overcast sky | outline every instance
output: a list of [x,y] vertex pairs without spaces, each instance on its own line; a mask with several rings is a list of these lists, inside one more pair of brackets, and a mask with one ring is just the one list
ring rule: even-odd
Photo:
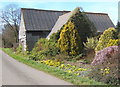
[[71,11],[72,10],[76,7],[81,7],[85,10],[83,11],[89,12],[93,12],[106,13],[108,14],[110,18],[116,26],[118,19],[118,1],[120,0],[0,0],[0,9],[3,9],[6,5],[11,4],[16,4],[21,8],[32,8],[41,9],[45,9],[50,10],[48,9],[57,10],[67,10]]

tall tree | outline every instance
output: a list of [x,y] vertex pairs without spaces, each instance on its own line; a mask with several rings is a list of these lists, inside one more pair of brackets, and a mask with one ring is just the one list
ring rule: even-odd
[[2,36],[3,46],[6,47],[13,47],[16,42],[17,36],[16,38],[17,32],[15,32],[15,26],[12,25],[13,29],[11,29],[11,25],[10,27],[8,23],[7,25],[4,25],[4,29],[2,29]]
[[58,41],[58,45],[61,51],[62,52],[69,55],[78,55],[80,53],[81,49],[81,40],[79,36],[78,32],[74,24],[75,23],[70,22],[72,21],[67,21],[69,22],[65,24],[67,25],[64,25],[64,27],[61,32],[60,35],[60,37]]
[[119,40],[120,38],[120,22],[119,20],[116,26],[118,37]]
[[[4,41],[5,39],[9,39],[5,37],[6,36],[6,32],[10,34],[11,36],[12,37],[13,37],[12,34],[13,36],[14,34],[14,40],[16,41],[14,41],[11,40],[12,42],[10,42],[13,46],[13,42],[15,43],[18,43],[18,36],[19,28],[18,28],[20,20],[20,11],[19,7],[15,4],[10,4],[4,8],[1,13],[1,16],[0,16],[2,20],[3,25],[4,25],[2,34],[3,36]],[[13,39],[13,38],[10,38],[11,39]]]
[[120,22],[118,20],[117,27],[118,32],[120,32]]

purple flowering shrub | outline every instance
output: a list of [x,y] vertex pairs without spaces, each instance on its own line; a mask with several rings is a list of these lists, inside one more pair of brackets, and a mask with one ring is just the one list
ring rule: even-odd
[[[111,58],[115,58],[112,56],[118,55],[118,52],[120,55],[119,48],[118,46],[109,46],[111,47],[104,48],[104,49],[97,52],[93,61],[91,64],[92,65],[97,65],[105,63],[106,61],[109,62],[107,61],[112,59]],[[113,59],[113,60],[114,60],[115,59]]]
[[119,74],[120,76],[120,70],[119,72],[120,67],[119,62],[120,64],[120,46],[111,46],[106,48],[105,48],[102,50],[98,51],[95,55],[95,57],[91,64],[92,65],[92,69],[89,75],[89,77],[98,81],[106,83],[112,85],[116,85],[120,84],[120,78]]

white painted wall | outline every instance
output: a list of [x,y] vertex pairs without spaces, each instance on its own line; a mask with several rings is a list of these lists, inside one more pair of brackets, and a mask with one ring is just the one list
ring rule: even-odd
[[24,20],[22,12],[21,13],[21,20],[19,30],[19,44],[22,44],[23,48],[23,51],[26,51],[26,46],[27,48],[26,41],[26,32]]

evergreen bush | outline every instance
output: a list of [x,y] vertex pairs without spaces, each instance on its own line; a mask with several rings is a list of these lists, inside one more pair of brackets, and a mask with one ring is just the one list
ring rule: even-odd
[[49,40],[52,41],[56,42],[57,44],[57,42],[60,37],[60,30],[59,30],[55,33],[54,33],[51,35]]
[[58,45],[61,51],[62,52],[69,55],[76,55],[80,53],[81,47],[81,42],[78,32],[75,28],[74,22],[73,24],[70,20],[64,27],[61,32],[60,35],[60,37],[58,41]]
[[[71,16],[69,20],[70,21],[74,23],[75,27],[77,30],[80,36],[81,40],[81,42],[85,42],[87,39],[87,37],[90,37],[94,35],[93,32],[96,33],[95,29],[96,31],[95,27],[91,27],[94,26],[87,17],[86,14],[86,13],[80,11],[80,8],[75,8],[77,9],[74,9]],[[94,29],[93,30],[93,28],[94,28]]]

